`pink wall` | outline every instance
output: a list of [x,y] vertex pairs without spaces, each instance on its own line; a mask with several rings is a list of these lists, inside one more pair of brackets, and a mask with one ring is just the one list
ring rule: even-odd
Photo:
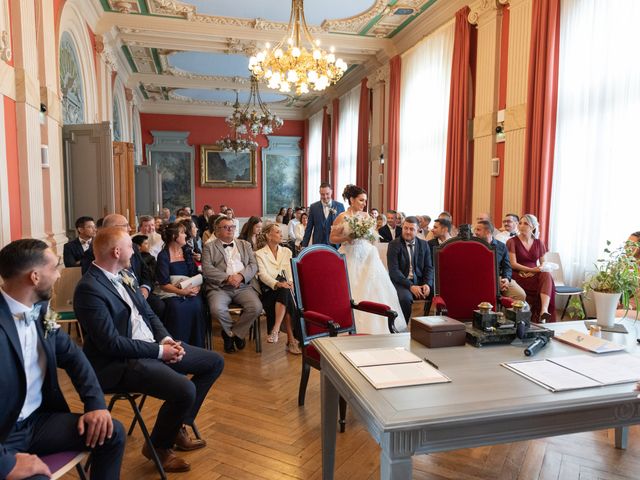
[[6,144],[7,169],[10,212],[10,218],[11,240],[20,239],[22,235],[21,206],[20,197],[20,184],[18,154],[16,107],[15,101],[7,97],[2,97],[4,101],[4,113]]
[[[200,145],[212,145],[217,140],[231,132],[222,117],[213,117],[157,114],[146,114],[142,113],[141,118],[142,141],[145,146],[153,143],[152,130],[180,131],[189,131],[188,144],[195,146],[195,203],[193,207],[199,214],[204,204],[211,204],[217,212],[219,205],[223,203],[234,209],[235,216],[244,217],[255,215],[262,216],[262,173],[261,148],[269,146],[266,137],[260,135],[258,142],[260,146],[256,152],[257,188],[200,188]],[[301,147],[304,153],[305,134],[304,121],[292,120],[286,120],[282,128],[274,133],[279,136],[302,136]]]

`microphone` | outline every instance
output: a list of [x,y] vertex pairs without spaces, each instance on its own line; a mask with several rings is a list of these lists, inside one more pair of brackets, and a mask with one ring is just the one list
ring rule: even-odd
[[543,336],[538,336],[536,340],[529,345],[524,351],[525,356],[533,356],[539,351],[546,346],[548,342],[547,338]]

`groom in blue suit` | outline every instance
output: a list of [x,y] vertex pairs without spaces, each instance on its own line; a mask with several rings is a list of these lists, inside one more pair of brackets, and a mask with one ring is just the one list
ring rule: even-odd
[[311,238],[313,244],[324,244],[333,246],[335,249],[339,246],[329,243],[329,236],[332,224],[335,219],[340,213],[344,212],[344,208],[343,204],[332,199],[332,187],[327,181],[320,184],[320,201],[316,202],[311,205],[309,210],[308,221],[303,239],[301,243],[301,247],[307,247]]

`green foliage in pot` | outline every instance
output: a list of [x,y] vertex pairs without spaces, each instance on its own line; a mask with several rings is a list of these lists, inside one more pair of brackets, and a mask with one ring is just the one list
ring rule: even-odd
[[637,303],[640,285],[640,274],[637,261],[633,254],[640,244],[628,241],[622,246],[613,250],[610,248],[611,242],[607,240],[607,246],[604,251],[605,257],[597,260],[595,264],[596,269],[596,273],[585,282],[583,287],[587,293],[591,291],[606,293],[619,293],[621,296],[621,304],[624,309],[629,310],[630,306],[630,301],[632,298],[637,306]]

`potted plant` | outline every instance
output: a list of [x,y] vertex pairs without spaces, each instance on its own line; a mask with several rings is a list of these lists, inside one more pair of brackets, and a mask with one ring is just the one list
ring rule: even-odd
[[606,257],[598,259],[596,263],[596,273],[585,282],[584,288],[587,293],[592,292],[596,308],[598,326],[612,327],[615,321],[615,313],[619,303],[628,313],[632,298],[637,307],[637,298],[640,285],[640,275],[637,261],[632,254],[639,245],[633,242],[628,241],[622,246],[614,250],[610,249],[611,242],[607,240],[607,246],[604,251]]

